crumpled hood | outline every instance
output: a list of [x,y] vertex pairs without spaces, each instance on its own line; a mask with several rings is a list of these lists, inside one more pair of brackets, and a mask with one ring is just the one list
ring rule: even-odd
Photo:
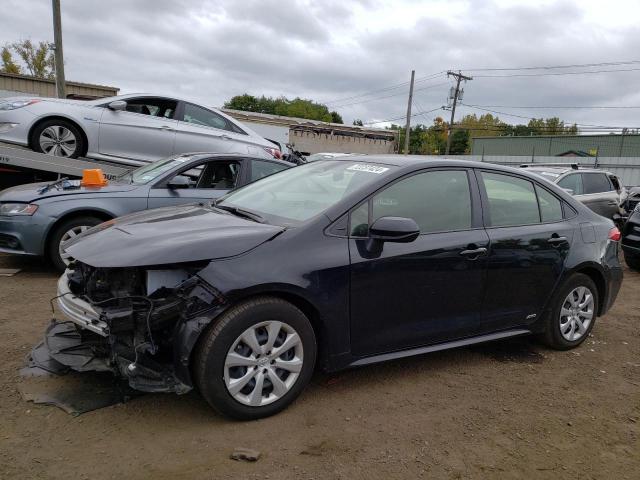
[[284,227],[262,224],[219,211],[207,206],[195,204],[155,209],[136,213],[103,223],[66,243],[65,250],[74,258],[93,267],[106,268],[146,266],[218,259],[241,254],[269,240],[283,231]]
[[6,189],[0,192],[0,202],[22,202],[29,203],[48,198],[60,196],[84,194],[94,194],[121,192],[125,192],[137,189],[139,185],[110,181],[109,184],[103,187],[87,187],[71,188],[65,189],[53,187],[43,193],[38,193],[41,188],[54,182],[44,182],[24,184]]

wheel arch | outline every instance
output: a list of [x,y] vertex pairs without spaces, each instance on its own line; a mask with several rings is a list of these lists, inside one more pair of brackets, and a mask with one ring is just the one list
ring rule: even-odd
[[86,216],[92,216],[105,221],[115,218],[116,216],[105,210],[97,208],[79,208],[67,212],[55,220],[49,227],[45,235],[45,239],[43,245],[43,252],[47,252],[50,245],[51,239],[58,226],[71,219]]
[[83,138],[84,144],[84,148],[79,156],[84,157],[87,153],[89,148],[89,144],[88,137],[84,129],[77,121],[70,117],[57,114],[59,115],[50,115],[42,117],[35,121],[31,126],[29,130],[28,137],[28,147],[34,150],[35,143],[34,132],[37,127],[43,123],[50,120],[63,120],[72,124],[78,129]]
[[606,278],[600,267],[595,264],[582,264],[571,270],[571,274],[579,273],[588,276],[595,284],[598,291],[598,316],[602,315],[606,299],[607,289]]
[[316,365],[325,365],[328,359],[329,349],[326,331],[325,324],[320,314],[320,310],[308,299],[303,294],[287,288],[269,287],[266,288],[254,289],[242,295],[235,297],[222,309],[216,310],[207,325],[198,332],[197,338],[189,348],[188,356],[190,365],[192,365],[195,353],[198,349],[198,345],[202,342],[205,337],[204,332],[212,327],[223,314],[232,307],[240,303],[246,302],[257,297],[271,297],[280,299],[288,302],[300,309],[309,321],[315,334],[318,356]]

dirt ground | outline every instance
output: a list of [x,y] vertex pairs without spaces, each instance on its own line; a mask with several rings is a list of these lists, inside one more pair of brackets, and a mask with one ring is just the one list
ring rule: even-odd
[[[212,479],[225,478],[252,479],[497,478],[640,479],[640,274],[626,271],[623,287],[613,310],[596,324],[592,337],[576,351],[552,352],[530,340],[518,340],[427,355],[341,373],[334,376],[316,374],[313,383],[290,409],[272,418],[243,424],[216,416],[198,395],[150,395],[74,417],[55,407],[35,405],[22,399],[17,387],[26,380],[17,374],[30,348],[39,341],[50,318],[49,300],[54,294],[56,276],[37,262],[0,255],[0,268],[23,268],[17,276],[0,278],[0,479]],[[236,446],[259,450],[263,456],[255,463],[237,462],[228,457]]]

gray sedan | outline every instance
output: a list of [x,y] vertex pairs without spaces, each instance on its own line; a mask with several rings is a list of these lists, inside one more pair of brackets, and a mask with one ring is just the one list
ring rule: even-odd
[[57,269],[64,269],[71,259],[61,247],[66,241],[91,227],[110,219],[141,210],[212,200],[225,194],[230,190],[295,165],[279,160],[250,157],[239,155],[198,153],[175,156],[143,166],[112,181],[104,187],[82,187],[79,180],[65,180],[56,182],[27,184],[0,191],[0,252],[18,254],[47,256]]

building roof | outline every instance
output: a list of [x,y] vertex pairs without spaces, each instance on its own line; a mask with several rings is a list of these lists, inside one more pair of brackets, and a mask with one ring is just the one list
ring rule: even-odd
[[[13,79],[28,80],[46,83],[55,84],[55,79],[40,78],[28,75],[7,73],[5,72],[0,72],[0,77],[13,78]],[[108,90],[116,92],[120,90],[118,87],[109,86],[97,84],[92,84],[80,82],[70,81],[65,82],[67,86],[84,87],[94,89],[99,89]]]
[[383,138],[391,140],[395,138],[396,132],[388,129],[349,125],[315,120],[261,113],[222,108],[221,111],[240,121],[284,126],[292,129],[311,130],[317,130],[321,133],[334,133],[372,138]]

